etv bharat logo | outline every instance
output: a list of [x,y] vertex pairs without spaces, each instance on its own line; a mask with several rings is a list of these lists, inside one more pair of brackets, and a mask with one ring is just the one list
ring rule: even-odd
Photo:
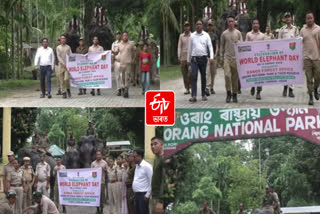
[[174,92],[172,91],[148,91],[146,94],[146,121],[147,125],[173,125],[175,117],[174,116],[175,107]]
[[296,49],[296,42],[291,42],[293,43],[289,43],[289,47],[292,51]]
[[95,171],[96,172],[92,172],[92,176],[93,178],[97,178],[97,172]]
[[102,55],[101,56],[101,60],[105,61],[106,59],[106,54]]

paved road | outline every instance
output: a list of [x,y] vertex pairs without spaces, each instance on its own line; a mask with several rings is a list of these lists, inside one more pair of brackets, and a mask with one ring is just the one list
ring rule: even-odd
[[[67,206],[66,209],[67,213],[70,214],[95,214],[96,212],[96,207],[88,207],[72,206]],[[108,206],[105,206],[104,210],[104,214],[109,214],[109,213],[108,210],[109,212]],[[61,214],[62,212],[62,208],[58,211],[60,211]]]
[[[198,93],[197,102],[193,104],[189,102],[190,95],[184,95],[185,90],[184,87],[182,77],[177,79],[166,81],[162,81],[160,86],[161,90],[174,90],[176,97],[176,108],[251,108],[249,107],[258,108],[270,108],[274,107],[281,108],[304,107],[308,107],[308,101],[309,97],[307,91],[306,84],[302,85],[296,85],[294,91],[296,98],[282,97],[283,86],[267,86],[263,88],[262,94],[262,100],[256,100],[255,97],[250,95],[250,89],[242,89],[242,94],[239,95],[238,98],[239,103],[226,103],[225,100],[226,96],[223,69],[219,68],[218,73],[216,77],[216,84],[215,88],[216,94],[208,96],[208,101],[201,101],[201,91],[200,72],[198,78]],[[314,107],[320,108],[320,101],[315,101]]]
[[[101,89],[102,96],[93,96],[89,94],[87,89],[87,94],[79,96],[77,88],[72,88],[71,91],[72,97],[67,99],[62,99],[62,96],[55,95],[57,91],[56,84],[54,81],[52,84],[52,99],[43,98],[39,99],[40,95],[39,86],[35,86],[27,89],[18,90],[11,95],[5,98],[0,98],[0,107],[144,107],[144,96],[141,95],[141,86],[130,87],[129,92],[129,99],[120,97],[115,94],[116,89]],[[150,86],[152,90],[159,90],[159,80],[154,84]],[[114,79],[112,85],[116,86]]]

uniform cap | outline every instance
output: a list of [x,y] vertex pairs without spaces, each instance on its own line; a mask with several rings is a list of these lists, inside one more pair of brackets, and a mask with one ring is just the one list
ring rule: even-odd
[[284,17],[286,17],[290,16],[291,18],[291,13],[290,12],[286,12],[284,15]]
[[24,157],[23,160],[26,161],[30,161],[31,160],[30,157]]
[[213,25],[213,23],[211,19],[208,21],[208,25]]
[[34,199],[42,197],[42,193],[40,192],[35,192],[34,191],[33,196]]
[[14,152],[10,151],[7,155],[8,156],[14,156]]
[[133,150],[132,152],[131,150],[127,152],[127,156],[133,156]]
[[16,191],[14,190],[9,190],[7,194],[7,198],[14,197],[16,197]]
[[82,40],[84,41],[84,37],[80,37],[79,41]]
[[117,35],[121,34],[121,32],[119,31],[117,31],[116,34]]
[[190,23],[187,21],[185,21],[184,23],[184,27],[185,26],[189,25],[190,27]]

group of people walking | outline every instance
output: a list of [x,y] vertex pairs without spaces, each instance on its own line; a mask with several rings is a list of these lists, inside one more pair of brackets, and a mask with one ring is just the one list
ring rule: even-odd
[[[146,40],[141,40],[137,45],[132,41],[130,41],[128,32],[116,32],[116,40],[113,42],[111,50],[112,54],[112,70],[115,74],[117,92],[116,92],[117,96],[129,97],[129,89],[130,85],[135,86],[141,84],[143,94],[150,89],[150,79],[155,77],[156,70],[156,61],[158,57],[158,48],[150,39]],[[57,81],[57,86],[58,90],[56,95],[62,95],[63,98],[71,98],[70,80],[70,76],[66,66],[66,57],[72,53],[71,47],[67,43],[67,36],[63,34],[58,40],[59,44],[56,49],[56,55],[53,50],[53,49],[48,46],[48,38],[42,38],[42,46],[38,48],[34,61],[35,66],[39,66],[40,72],[41,93],[40,98],[52,98],[51,87],[51,77],[53,72],[56,71]],[[100,52],[105,51],[103,47],[99,45],[99,39],[97,35],[92,38],[92,45],[89,47],[86,46],[84,38],[80,36],[79,45],[76,49],[76,54],[85,54],[93,52]],[[93,96],[102,94],[98,87],[97,89],[91,89],[90,94]],[[86,95],[86,88],[80,88],[78,95]],[[56,67],[55,65],[55,61],[56,57],[58,62]]]
[[[271,32],[270,26],[267,26],[265,34],[260,31],[260,24],[258,19],[252,19],[252,31],[248,32],[244,39],[241,33],[236,27],[236,22],[235,17],[231,15],[226,19],[228,28],[222,33],[219,41],[212,19],[208,21],[208,25],[207,32],[204,31],[204,24],[202,20],[198,20],[195,24],[196,31],[192,33],[189,21],[184,23],[184,33],[180,34],[178,45],[178,60],[181,64],[181,68],[184,84],[186,90],[184,94],[190,94],[191,88],[191,98],[188,100],[193,103],[197,101],[197,83],[198,71],[200,71],[201,79],[201,92],[202,100],[205,101],[210,94],[215,94],[214,86],[217,69],[217,58],[220,54],[220,63],[224,70],[226,97],[226,103],[234,102],[238,103],[238,96],[241,92],[241,88],[236,60],[234,45],[239,42],[248,41],[246,42],[275,39],[274,35]],[[306,78],[309,100],[308,104],[313,106],[314,102],[313,97],[317,100],[319,100],[318,90],[320,78],[320,28],[315,22],[313,13],[309,11],[306,15],[306,23],[303,27],[300,32],[298,28],[292,24],[291,12],[285,12],[284,17],[285,24],[278,32],[277,39],[283,39],[303,37],[303,51],[304,67]],[[293,85],[285,85],[281,96],[295,98]],[[250,92],[253,97],[255,95],[257,100],[262,100],[261,94],[262,86],[256,88],[252,87]]]

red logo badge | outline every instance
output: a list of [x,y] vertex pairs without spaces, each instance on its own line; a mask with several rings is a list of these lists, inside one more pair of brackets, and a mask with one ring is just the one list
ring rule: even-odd
[[174,125],[175,121],[175,96],[173,91],[147,91],[146,94],[145,108],[146,116],[146,125],[163,126],[169,126]]

